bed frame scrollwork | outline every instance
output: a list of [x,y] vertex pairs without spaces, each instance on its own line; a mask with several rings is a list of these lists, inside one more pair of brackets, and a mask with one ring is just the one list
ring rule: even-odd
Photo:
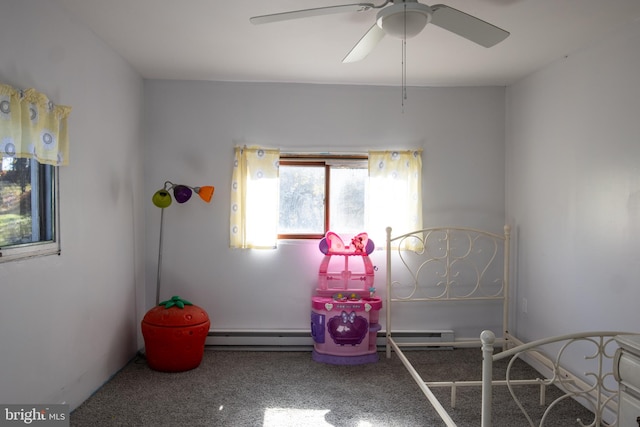
[[[437,227],[427,228],[392,237],[390,226],[386,230],[387,234],[386,249],[386,307],[387,357],[390,357],[391,348],[394,344],[402,346],[393,339],[393,306],[402,303],[449,301],[502,301],[502,334],[498,339],[506,348],[509,337],[509,258],[510,226],[506,225],[502,235],[467,227]],[[480,341],[476,338],[470,340],[445,343],[418,343],[425,346],[480,346]]]

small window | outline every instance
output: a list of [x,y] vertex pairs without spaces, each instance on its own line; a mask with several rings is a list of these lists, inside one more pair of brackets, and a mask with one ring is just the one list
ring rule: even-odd
[[42,255],[59,253],[57,202],[57,167],[41,164],[34,159],[5,157],[1,159],[0,180],[0,262],[16,259]]
[[368,188],[368,162],[366,156],[338,156],[334,157],[304,156],[299,157],[282,155],[279,166],[279,178],[280,182],[278,239],[322,238],[330,230],[342,233],[358,233],[364,230],[367,218],[366,204]]

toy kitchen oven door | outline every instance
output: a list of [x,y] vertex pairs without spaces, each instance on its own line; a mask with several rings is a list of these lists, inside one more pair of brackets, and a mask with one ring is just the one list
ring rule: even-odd
[[[365,232],[353,237],[350,245],[346,246],[338,235],[330,231],[320,242],[319,247],[324,256],[319,269],[319,276],[316,296],[312,296],[311,333],[314,341],[313,360],[324,363],[344,365],[353,365],[378,362],[376,343],[377,334],[381,327],[379,323],[379,312],[382,307],[381,299],[375,296],[374,279],[374,268],[369,257],[375,246]],[[361,270],[352,271],[354,265]]]

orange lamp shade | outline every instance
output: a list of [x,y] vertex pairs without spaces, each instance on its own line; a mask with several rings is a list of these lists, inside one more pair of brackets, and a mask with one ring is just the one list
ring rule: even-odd
[[197,194],[199,195],[201,199],[208,203],[211,201],[215,189],[214,186],[202,186],[204,187],[199,187],[195,189]]

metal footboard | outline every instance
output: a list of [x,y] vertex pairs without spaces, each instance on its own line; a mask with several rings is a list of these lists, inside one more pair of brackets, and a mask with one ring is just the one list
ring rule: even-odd
[[[522,344],[494,355],[495,334],[490,331],[483,331],[481,335],[483,357],[482,382],[482,408],[481,427],[492,427],[492,387],[500,383],[492,378],[494,363],[500,360],[509,360],[505,379],[499,382],[507,386],[513,399],[527,420],[529,426],[542,426],[554,424],[544,424],[550,419],[555,407],[565,399],[575,399],[593,413],[593,419],[586,421],[576,418],[577,426],[616,426],[616,421],[618,388],[613,375],[613,359],[617,347],[614,337],[618,335],[626,335],[631,333],[625,332],[596,331],[570,334],[547,338]],[[514,388],[520,382],[510,378],[512,366],[517,359],[522,359],[543,374],[540,379],[535,379],[535,383],[545,386],[557,386],[564,394],[547,404],[541,396],[541,404],[546,407],[540,419],[534,420],[516,394]],[[576,361],[581,358],[584,362],[585,370],[581,376],[565,369],[568,360]]]

